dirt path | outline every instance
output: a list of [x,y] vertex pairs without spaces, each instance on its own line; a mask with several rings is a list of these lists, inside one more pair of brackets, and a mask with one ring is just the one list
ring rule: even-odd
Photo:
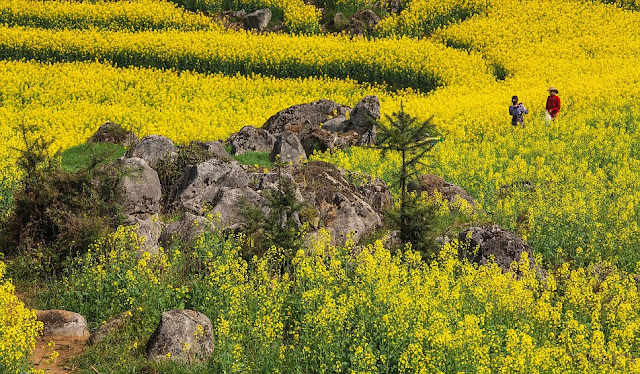
[[[47,337],[42,337],[37,341],[35,350],[33,356],[34,369],[42,370],[47,374],[62,374],[71,373],[74,369],[73,365],[68,361],[84,351],[87,339],[68,339],[67,337],[49,336]],[[15,291],[16,297],[28,307],[33,308],[33,301],[28,292]],[[57,356],[53,361],[51,358],[53,351],[57,352]],[[50,345],[50,342],[54,342],[53,346]]]
[[[86,340],[70,340],[65,337],[50,336],[46,338],[41,338],[37,343],[33,358],[34,368],[42,370],[47,374],[62,374],[71,373],[74,368],[68,361],[84,351],[86,344]],[[49,359],[54,349],[58,353],[58,357],[53,361]],[[55,343],[53,347],[49,346],[50,340]]]

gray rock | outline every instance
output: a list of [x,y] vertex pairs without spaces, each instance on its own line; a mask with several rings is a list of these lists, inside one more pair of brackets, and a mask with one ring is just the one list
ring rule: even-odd
[[365,176],[366,182],[358,185],[357,189],[367,203],[380,214],[385,209],[391,207],[393,203],[393,197],[387,184],[381,178],[373,178],[370,176]]
[[175,240],[180,240],[186,243],[194,241],[196,238],[207,230],[214,228],[214,222],[205,217],[192,214],[189,212],[185,212],[183,217],[180,220],[166,224],[164,229],[160,237],[160,242],[166,245],[169,244]]
[[225,162],[215,158],[199,164],[188,167],[182,177],[175,183],[170,196],[170,200],[175,207],[179,208],[183,208],[197,214],[201,214],[205,209],[208,203],[216,197],[220,189],[224,187],[238,188],[247,186],[249,182],[249,177],[245,170],[236,162]]
[[213,331],[212,324],[208,317],[201,313],[190,310],[172,310],[162,313],[160,322],[150,339],[146,348],[146,355],[149,360],[159,361],[168,360],[172,361],[189,362],[206,361],[214,349]]
[[251,13],[247,15],[244,19],[244,24],[246,29],[252,29],[262,31],[267,27],[272,17],[272,13],[271,13],[270,9],[266,8],[265,9],[261,9]]
[[380,118],[380,103],[377,96],[367,96],[354,106],[354,107],[350,114],[349,125],[349,129],[351,129],[362,135],[374,128],[375,130],[375,124]]
[[421,182],[419,186],[411,186],[410,190],[420,192],[420,193],[425,192],[431,196],[437,191],[441,195],[443,199],[453,203],[459,199],[465,199],[474,209],[477,205],[477,202],[461,187],[451,183],[447,182],[439,176],[432,174],[425,174],[421,176],[420,181]]
[[507,272],[512,262],[520,260],[523,252],[528,252],[530,261],[532,260],[530,248],[519,236],[496,225],[491,226],[475,227],[469,228],[460,233],[458,238],[461,244],[460,251],[460,255],[467,258],[471,261],[481,264],[485,264],[493,257],[497,265],[505,272]]
[[257,182],[253,188],[257,192],[262,195],[265,191],[275,191],[279,189],[281,183],[291,182],[295,189],[295,197],[298,202],[303,202],[304,198],[301,193],[296,181],[290,172],[292,168],[283,167],[278,175],[277,171],[273,170],[266,173],[253,173],[252,178]]
[[85,318],[80,314],[64,310],[47,310],[43,311],[37,311],[37,320],[43,323],[43,337],[56,337],[77,340],[87,340],[90,335]]
[[158,213],[160,209],[161,191],[160,181],[157,172],[150,167],[144,159],[138,158],[129,158],[122,161],[123,176],[120,181],[120,186],[123,193],[123,198],[122,205],[124,209],[124,213],[129,215],[144,214],[153,214]]
[[243,205],[246,204],[261,207],[264,213],[266,209],[267,200],[252,189],[248,187],[234,188],[226,187],[222,187],[214,198],[208,202],[212,208],[210,212],[219,217],[221,223],[226,229],[235,230],[243,227],[246,222],[243,210]]
[[297,164],[306,161],[307,157],[304,149],[300,141],[296,135],[289,131],[284,131],[277,139],[271,152],[270,157],[271,161],[275,161],[277,156],[280,155],[280,162]]
[[205,150],[211,156],[227,162],[232,162],[233,160],[232,156],[228,153],[224,146],[224,144],[220,141],[209,141],[203,142],[193,141],[190,145],[199,147]]
[[252,126],[245,126],[236,134],[231,139],[231,148],[232,146],[231,154],[236,155],[243,154],[249,152],[269,152],[272,150],[276,140],[275,136],[263,129],[258,129]]
[[90,347],[101,342],[108,337],[112,335],[119,329],[128,323],[131,319],[132,315],[132,311],[125,311],[110,319],[95,329],[91,334],[87,343]]
[[324,152],[328,150],[332,150],[336,147],[336,143],[339,137],[337,133],[317,127],[310,127],[299,132],[300,141],[306,155],[311,156],[315,151]]
[[166,137],[157,135],[151,135],[141,139],[137,144],[128,151],[126,157],[131,158],[135,158],[135,157],[144,159],[153,169],[156,165],[160,160],[177,156],[177,150],[172,140]]
[[351,18],[352,21],[358,21],[368,29],[374,28],[380,21],[380,17],[374,12],[370,9],[363,9],[356,12]]
[[348,107],[329,100],[321,100],[310,103],[295,105],[285,109],[277,113],[269,118],[261,128],[276,136],[287,130],[290,130],[299,135],[300,131],[296,131],[290,127],[300,126],[305,127],[316,127],[332,118],[339,116],[344,116],[351,109]]
[[339,242],[350,236],[357,243],[360,238],[369,233],[382,223],[381,217],[365,200],[352,183],[346,180],[342,173],[332,164],[319,161],[314,161],[297,168],[293,174],[300,185],[301,191],[305,201],[317,208],[320,219],[328,230],[334,234],[333,239]]
[[348,130],[348,119],[344,116],[337,116],[326,121],[322,123],[321,128],[328,131],[337,132],[344,132]]
[[136,144],[139,140],[135,133],[125,129],[119,124],[109,121],[99,127],[99,128],[88,141],[95,143],[111,143],[121,145],[126,147],[130,147]]
[[135,231],[139,238],[143,240],[143,243],[141,247],[141,251],[147,251],[154,254],[158,252],[159,246],[159,241],[162,231],[162,225],[158,214],[146,214],[142,215],[128,216],[125,221],[125,225],[136,226]]

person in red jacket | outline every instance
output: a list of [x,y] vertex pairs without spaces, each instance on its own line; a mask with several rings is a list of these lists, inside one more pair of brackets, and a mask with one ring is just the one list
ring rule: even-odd
[[550,92],[546,102],[546,112],[552,119],[556,118],[561,107],[561,101],[558,95],[559,91],[554,87],[550,87],[547,91]]

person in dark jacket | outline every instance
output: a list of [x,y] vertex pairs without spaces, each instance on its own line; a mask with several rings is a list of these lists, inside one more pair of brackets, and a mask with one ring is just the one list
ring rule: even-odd
[[517,96],[512,96],[512,104],[509,108],[509,113],[512,117],[512,126],[516,126],[520,124],[524,129],[524,115],[529,113],[522,103],[519,103],[518,100],[519,100]]
[[555,120],[561,107],[561,101],[558,95],[559,91],[554,87],[550,87],[547,91],[549,92],[549,96],[547,98],[546,107],[546,112],[551,119]]

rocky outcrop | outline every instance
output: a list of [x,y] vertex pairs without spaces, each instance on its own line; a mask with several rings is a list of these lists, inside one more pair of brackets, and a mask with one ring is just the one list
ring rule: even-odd
[[460,199],[466,200],[472,207],[476,207],[477,203],[463,188],[457,185],[447,182],[439,176],[432,174],[425,174],[420,177],[420,185],[416,186],[412,186],[411,190],[427,193],[429,196],[433,196],[436,192],[440,194],[445,201],[454,202]]
[[252,126],[245,126],[236,134],[231,139],[231,153],[234,155],[238,155],[250,152],[269,152],[272,150],[276,140],[275,136],[264,129],[258,129]]
[[306,161],[307,158],[306,153],[298,137],[290,131],[285,131],[278,137],[270,154],[270,160],[274,162],[279,155],[280,162],[297,164]]
[[192,362],[205,361],[211,354],[214,348],[213,331],[212,324],[208,317],[201,313],[190,310],[173,310],[162,313],[160,322],[149,341],[146,348],[146,355],[149,360],[160,361],[167,360],[185,362]]
[[87,343],[90,346],[95,345],[101,342],[108,337],[113,335],[116,331],[127,324],[131,319],[133,315],[131,311],[125,311],[110,319],[102,324],[94,330],[91,334]]
[[145,160],[153,169],[159,161],[163,159],[174,157],[177,155],[177,150],[172,140],[166,137],[157,135],[151,135],[141,139],[137,144],[128,151],[126,157],[129,158],[140,158]]
[[121,145],[126,147],[130,147],[136,144],[139,140],[137,136],[132,132],[124,128],[119,124],[109,121],[102,125],[92,136],[88,141],[94,143],[111,143]]
[[339,116],[345,116],[350,108],[330,100],[321,100],[304,104],[294,105],[279,112],[269,118],[261,128],[276,136],[289,129],[289,127],[297,125],[303,125],[312,127],[316,127],[333,118]]
[[120,185],[123,195],[122,205],[125,214],[131,215],[142,214],[154,214],[160,212],[161,187],[157,172],[150,167],[144,159],[140,158],[129,158],[122,161],[122,166],[123,176],[120,181]]
[[270,9],[266,8],[265,9],[261,9],[246,15],[244,18],[244,25],[246,29],[251,29],[261,31],[265,30],[270,22],[272,17],[272,13]]
[[523,252],[529,253],[529,259],[532,260],[530,248],[527,243],[522,240],[519,236],[496,225],[490,226],[472,227],[465,230],[459,234],[459,240],[461,244],[460,251],[460,255],[467,258],[471,261],[481,264],[485,264],[493,258],[498,266],[505,272],[507,272],[512,262],[520,260]]
[[246,171],[236,162],[225,162],[215,158],[193,166],[188,167],[181,178],[175,183],[171,195],[172,204],[176,208],[181,208],[194,213],[199,214],[205,210],[207,204],[212,202],[217,196],[220,190],[225,187],[240,188],[248,185],[249,177]]
[[85,318],[80,314],[64,310],[47,310],[43,311],[37,311],[37,320],[43,323],[43,337],[55,337],[67,339],[71,339],[84,340],[88,339],[90,335]]
[[324,225],[333,235],[333,239],[343,241],[350,235],[356,243],[363,236],[368,234],[382,222],[381,216],[368,204],[352,183],[346,180],[342,173],[334,165],[319,161],[314,161],[294,170],[293,176],[300,185],[301,192],[306,202],[317,208],[320,219]]

